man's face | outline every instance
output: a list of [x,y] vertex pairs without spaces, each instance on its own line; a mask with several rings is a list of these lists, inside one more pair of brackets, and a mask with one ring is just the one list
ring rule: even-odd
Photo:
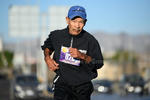
[[67,17],[66,16],[66,20],[69,27],[69,33],[73,35],[77,35],[80,34],[80,33],[82,30],[85,24],[85,20],[79,17],[77,17],[73,19],[72,20]]

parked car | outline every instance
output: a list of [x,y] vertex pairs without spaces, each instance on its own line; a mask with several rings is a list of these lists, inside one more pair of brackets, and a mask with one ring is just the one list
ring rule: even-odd
[[106,80],[93,80],[92,82],[94,87],[94,91],[100,93],[112,93],[112,81]]
[[36,99],[36,100],[41,98],[43,94],[42,95],[43,91],[42,93],[42,87],[36,76],[37,75],[19,75],[15,76],[12,82],[11,87],[11,94],[10,92],[11,96],[11,99],[15,100],[20,99]]
[[120,91],[121,95],[126,95],[130,93],[133,93],[143,95],[144,93],[144,87],[145,81],[144,80],[140,75],[136,74],[131,74],[133,75],[126,75],[121,79],[120,86]]

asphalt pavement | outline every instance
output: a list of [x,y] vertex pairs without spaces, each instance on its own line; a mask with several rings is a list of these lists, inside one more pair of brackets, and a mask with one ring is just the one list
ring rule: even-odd
[[124,96],[121,96],[117,94],[93,94],[91,98],[91,100],[150,100],[150,95],[146,96],[141,96],[133,94],[128,95]]
[[10,81],[6,79],[0,79],[0,100],[10,100],[9,97],[9,93],[10,85]]
[[[91,97],[91,100],[150,100],[150,95],[146,96],[133,95],[121,96],[117,94],[95,94],[93,93]],[[8,97],[10,97],[9,93],[11,92],[9,92],[10,88],[10,85],[11,81],[6,79],[0,79],[0,100],[10,100],[10,98]],[[42,99],[45,100],[51,100],[48,98],[46,99]]]

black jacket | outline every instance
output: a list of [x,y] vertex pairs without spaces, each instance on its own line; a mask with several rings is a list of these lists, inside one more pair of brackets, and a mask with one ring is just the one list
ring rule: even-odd
[[[64,79],[67,84],[74,85],[78,85],[89,81],[96,77],[97,77],[97,69],[101,68],[103,65],[103,56],[102,56],[100,47],[96,39],[90,34],[84,30],[78,35],[77,36],[73,36],[69,34],[68,26],[67,28],[60,30],[58,30],[51,32],[49,36],[44,43],[44,44],[45,45],[41,46],[43,51],[45,48],[49,48],[50,50],[54,51],[54,55],[53,58],[59,65],[59,69],[55,71],[56,73],[57,74]],[[77,66],[69,64],[64,63],[59,61],[60,55],[61,46],[70,47],[71,40],[73,37],[73,42],[72,47],[75,48],[82,50],[87,51],[86,54],[87,55],[92,57],[92,61],[89,63],[88,64],[83,61],[81,61],[80,66]]]

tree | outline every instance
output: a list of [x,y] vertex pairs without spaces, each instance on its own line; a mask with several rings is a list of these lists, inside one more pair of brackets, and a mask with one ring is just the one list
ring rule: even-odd
[[13,67],[13,61],[14,53],[10,51],[6,50],[1,52],[0,53],[0,68],[6,67],[10,68]]
[[0,52],[0,69],[3,65],[4,67],[2,56],[2,52]]

